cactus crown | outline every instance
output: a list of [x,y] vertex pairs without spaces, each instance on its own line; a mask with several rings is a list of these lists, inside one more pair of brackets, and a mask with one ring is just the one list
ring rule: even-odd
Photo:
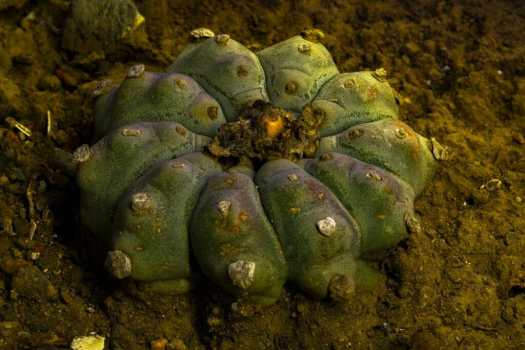
[[314,110],[310,105],[306,105],[300,113],[290,112],[258,99],[253,105],[242,112],[238,120],[221,125],[217,134],[206,148],[211,155],[218,157],[228,163],[248,159],[252,160],[256,169],[269,160],[285,158],[295,162],[305,157],[309,158],[314,157],[319,145],[320,136],[319,132],[324,118],[321,112]]

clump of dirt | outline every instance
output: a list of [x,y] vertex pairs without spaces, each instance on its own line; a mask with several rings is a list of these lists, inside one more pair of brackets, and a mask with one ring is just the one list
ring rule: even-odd
[[[146,23],[136,31],[141,40],[129,40],[107,52],[73,51],[62,48],[63,31],[72,6],[69,0],[33,1],[8,1],[0,9],[0,349],[67,349],[73,338],[94,332],[105,337],[109,349],[171,348],[176,349],[439,349],[443,348],[516,349],[525,347],[525,135],[525,4],[514,1],[440,1],[382,2],[301,0],[188,2],[157,0],[135,2]],[[247,309],[227,301],[212,285],[183,296],[160,295],[132,283],[117,285],[78,254],[78,198],[74,179],[57,164],[78,146],[91,140],[94,97],[103,87],[118,83],[132,64],[145,63],[150,70],[163,70],[188,42],[188,33],[196,27],[207,27],[218,33],[226,33],[256,51],[314,26],[326,33],[322,40],[342,72],[384,67],[390,74],[389,82],[400,93],[401,115],[420,135],[435,137],[450,149],[453,158],[444,164],[415,206],[424,229],[413,234],[378,265],[389,277],[384,289],[358,295],[347,305],[312,301],[289,287],[277,304],[263,309]]]

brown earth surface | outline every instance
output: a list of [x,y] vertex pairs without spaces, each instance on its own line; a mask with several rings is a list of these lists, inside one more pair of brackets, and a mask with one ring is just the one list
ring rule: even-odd
[[[228,0],[188,1],[144,0],[136,4],[146,19],[146,24],[112,50],[91,49],[87,41],[81,53],[62,48],[65,20],[70,12],[70,0],[31,1],[9,0],[0,3],[0,349],[68,349],[72,338],[95,332],[106,337],[106,349],[524,349],[525,344],[525,1],[410,1],[388,2],[368,1],[274,0],[247,2]],[[201,26],[229,35],[255,51],[315,26],[327,34],[323,41],[342,72],[384,67],[389,73],[389,81],[401,96],[402,119],[423,135],[436,138],[450,149],[452,159],[443,163],[431,184],[415,203],[424,230],[411,236],[377,266],[389,277],[383,289],[357,296],[349,305],[313,301],[289,287],[276,305],[260,309],[233,309],[221,293],[210,286],[182,296],[152,294],[129,283],[117,284],[92,266],[79,252],[78,195],[74,180],[56,164],[54,146],[70,152],[82,143],[90,143],[93,120],[93,91],[103,79],[121,80],[130,65],[144,62],[149,70],[163,70],[188,42],[188,31]],[[18,128],[21,124],[31,130],[31,136],[24,135]]]

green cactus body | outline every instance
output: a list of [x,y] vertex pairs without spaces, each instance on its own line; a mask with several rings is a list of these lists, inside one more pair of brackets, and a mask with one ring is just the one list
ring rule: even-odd
[[256,181],[258,185],[264,207],[280,238],[289,267],[290,280],[295,283],[302,289],[317,297],[326,297],[330,280],[336,275],[353,275],[354,265],[352,261],[359,249],[360,233],[356,223],[329,189],[294,163],[287,160],[276,160],[266,163],[257,174]]
[[299,112],[303,109],[304,105],[310,102],[316,95],[323,84],[339,72],[329,53],[323,45],[306,40],[300,36],[296,36],[261,51],[257,54],[261,62],[267,77],[267,84],[270,101],[275,105],[292,111]]
[[323,110],[325,115],[325,120],[322,128],[320,132],[322,136],[332,135],[343,131],[355,125],[366,123],[386,118],[392,118],[396,119],[398,115],[398,108],[394,92],[383,77],[384,70],[379,70],[375,72],[370,71],[338,74],[324,85],[320,90],[312,104],[316,108]]
[[251,299],[263,303],[273,303],[279,296],[286,277],[286,264],[281,247],[273,228],[263,210],[255,185],[249,176],[239,172],[222,172],[209,179],[194,213],[191,226],[192,234],[192,247],[197,260],[203,270],[212,280],[225,289],[236,295],[249,295]]
[[341,133],[322,140],[319,152],[332,151],[343,153],[387,170],[400,177],[413,187],[416,194],[420,193],[435,171],[436,164],[431,148],[431,144],[428,140],[414,132],[409,126],[399,120],[386,119],[378,121],[354,126]]
[[191,32],[195,40],[179,56],[166,74],[145,72],[143,65],[133,66],[123,83],[98,100],[96,108],[96,145],[80,147],[74,154],[78,169],[78,183],[81,189],[81,218],[84,225],[108,249],[106,265],[116,278],[131,278],[151,285],[172,286],[171,291],[181,293],[191,288],[196,275],[203,276],[234,297],[251,302],[266,304],[277,301],[286,280],[313,297],[346,300],[361,288],[375,288],[384,278],[368,264],[367,260],[380,258],[420,226],[413,209],[413,203],[436,169],[436,160],[446,156],[438,142],[425,139],[399,120],[396,95],[387,82],[384,69],[352,73],[339,73],[329,53],[319,41],[319,31],[309,31],[263,50],[255,54],[226,35],[216,35],[203,28]]
[[413,217],[413,209],[414,191],[408,184],[394,175],[380,168],[360,161],[344,154],[334,152],[323,154],[320,158],[308,161],[306,167],[307,171],[325,184],[341,201],[358,223],[363,233],[362,237],[361,253],[369,255],[381,255],[396,245],[408,235],[405,220],[407,216]]
[[96,107],[96,126],[95,135],[97,139],[101,137],[109,131],[122,126],[138,122],[148,122],[171,121],[178,122],[190,130],[201,135],[212,136],[216,134],[219,126],[225,123],[225,119],[221,107],[216,100],[204,91],[193,79],[186,75],[174,73],[160,74],[145,72],[139,76],[126,79],[120,86],[98,100]]
[[265,87],[265,75],[257,56],[241,44],[230,38],[226,33],[218,36],[204,40],[189,46],[176,60],[170,67],[168,71],[184,73],[192,77],[207,91],[214,96],[221,105],[228,121],[235,120],[242,108],[249,105],[257,100],[268,100]]
[[[130,276],[135,279],[145,281],[186,279],[189,283],[190,277],[190,252],[188,234],[189,222],[200,192],[208,177],[222,170],[220,165],[210,158],[200,153],[191,153],[172,160],[167,160],[158,163],[139,179],[135,185],[119,200],[113,224],[113,247],[129,256],[134,267]],[[174,207],[173,203],[182,203]]]
[[134,124],[114,130],[98,142],[91,148],[89,158],[80,164],[77,176],[79,185],[82,189],[81,202],[82,216],[87,227],[101,239],[106,241],[110,235],[111,220],[117,200],[133,182],[153,165],[159,161],[173,158],[196,149],[202,148],[202,144],[206,141],[206,137],[200,136],[191,132],[178,123],[172,122],[146,123]]

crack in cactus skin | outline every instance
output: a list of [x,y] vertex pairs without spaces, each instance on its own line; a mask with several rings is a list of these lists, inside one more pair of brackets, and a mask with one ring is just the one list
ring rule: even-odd
[[230,37],[205,30],[206,35],[194,34],[194,40],[172,65],[169,73],[143,72],[129,75],[123,83],[97,100],[95,133],[99,139],[92,147],[85,145],[76,153],[78,183],[81,189],[81,220],[106,255],[106,267],[117,278],[130,278],[178,293],[190,291],[202,275],[235,298],[255,303],[272,304],[278,299],[287,280],[312,297],[346,300],[363,288],[376,288],[385,278],[368,265],[368,261],[382,258],[410,233],[419,232],[421,226],[414,213],[413,202],[432,176],[442,153],[436,140],[429,141],[398,119],[397,97],[387,81],[385,69],[341,74],[321,41],[323,36],[319,30],[310,30],[254,54]]

